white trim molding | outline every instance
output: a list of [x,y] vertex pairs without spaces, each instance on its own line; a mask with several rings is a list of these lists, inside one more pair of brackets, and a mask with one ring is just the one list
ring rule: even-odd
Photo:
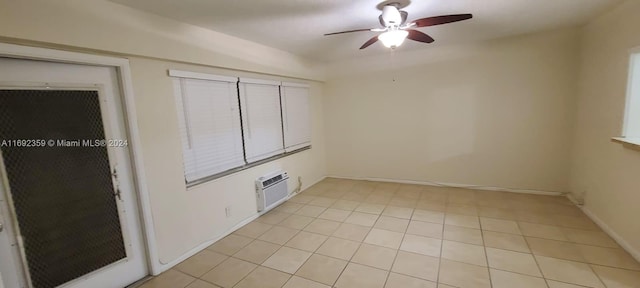
[[612,142],[621,144],[626,148],[632,149],[635,150],[640,150],[640,137],[636,138],[618,137],[613,137],[611,140]]
[[141,143],[139,135],[130,67],[128,59],[115,57],[105,56],[28,46],[0,43],[0,57],[56,62],[114,67],[118,73],[118,80],[120,80],[125,113],[124,118],[128,130],[129,144],[131,148],[131,159],[138,199],[142,226],[146,247],[146,251],[149,273],[155,275],[159,274],[161,268],[157,251],[157,247],[150,202],[143,162]]
[[310,85],[308,84],[292,82],[283,82],[282,81],[281,86],[290,87],[311,88],[310,87]]
[[255,84],[263,85],[267,85],[280,86],[281,84],[281,82],[280,81],[276,81],[260,79],[250,78],[240,77],[239,80],[240,83]]
[[631,245],[621,236],[617,233],[594,213],[586,207],[582,206],[577,206],[597,225],[610,237],[616,242],[637,261],[640,262],[640,251],[637,250]]
[[218,75],[202,73],[186,71],[177,70],[170,69],[167,74],[172,77],[192,79],[207,80],[211,80],[215,81],[235,83],[238,82],[238,78],[236,77]]
[[440,182],[424,181],[420,181],[396,179],[377,178],[367,177],[348,177],[331,175],[327,178],[333,178],[355,180],[375,181],[382,182],[423,185],[441,187],[462,188],[469,189],[493,191],[499,191],[516,193],[527,194],[544,195],[555,196],[559,196],[567,194],[567,192],[551,191],[546,191],[530,189],[522,189],[475,185],[469,184],[463,184]]
[[192,249],[188,251],[179,257],[166,263],[160,262],[159,271],[156,275],[168,270],[194,255],[202,251],[214,243],[218,241],[256,219],[261,215],[256,213],[251,216],[240,222],[231,228],[227,230],[222,234],[214,239],[210,240],[204,242]]
[[0,56],[4,57],[21,59],[38,60],[53,61],[62,63],[87,64],[106,66],[120,67],[124,65],[129,65],[128,59],[122,58],[74,52],[44,48],[4,43],[0,43]]

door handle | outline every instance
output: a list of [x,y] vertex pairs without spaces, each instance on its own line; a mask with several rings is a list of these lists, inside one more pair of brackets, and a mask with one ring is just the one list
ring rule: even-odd
[[0,232],[2,232],[4,228],[2,223],[0,223]]

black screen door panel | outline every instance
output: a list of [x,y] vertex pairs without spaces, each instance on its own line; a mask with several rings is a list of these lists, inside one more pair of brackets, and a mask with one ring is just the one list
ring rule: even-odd
[[[4,141],[1,148],[10,189],[31,281],[35,288],[46,288],[58,286],[125,258],[126,254],[106,147],[82,145],[83,140],[103,140],[105,136],[101,113],[98,91],[52,90],[0,90],[0,141]],[[25,147],[42,145],[34,141],[20,145],[13,140],[44,140],[47,144],[43,147]],[[72,142],[63,141],[80,141],[80,145],[74,146]]]

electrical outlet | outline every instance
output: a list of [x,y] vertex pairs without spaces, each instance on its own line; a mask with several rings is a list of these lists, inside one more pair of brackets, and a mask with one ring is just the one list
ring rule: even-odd
[[225,206],[225,214],[227,218],[231,217],[232,213],[231,212],[231,206],[227,206],[226,208]]

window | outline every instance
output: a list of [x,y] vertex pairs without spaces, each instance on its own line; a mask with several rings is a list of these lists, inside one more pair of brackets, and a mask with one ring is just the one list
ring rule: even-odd
[[289,83],[283,82],[281,86],[281,96],[283,120],[284,141],[285,151],[288,152],[309,146],[311,141],[311,137],[309,111],[309,103],[308,86],[295,83]]
[[633,138],[637,140],[640,139],[640,51],[631,55],[631,63],[627,97],[625,117],[623,136],[626,138]]
[[224,77],[186,72],[171,71],[171,76],[180,77],[175,79],[174,85],[181,138],[183,147],[185,177],[187,182],[192,182],[245,164],[243,152],[239,105],[238,104],[236,83],[238,78],[230,77]]
[[285,83],[256,79],[221,76],[174,70],[169,70],[169,75],[174,77],[174,88],[184,160],[185,178],[189,186],[257,165],[264,162],[296,152],[311,145],[311,135],[309,109],[309,89],[307,85],[296,83]]
[[246,161],[250,163],[264,159],[284,152],[281,106],[280,105],[279,82],[266,81],[254,79],[240,78],[239,88],[245,150]]

